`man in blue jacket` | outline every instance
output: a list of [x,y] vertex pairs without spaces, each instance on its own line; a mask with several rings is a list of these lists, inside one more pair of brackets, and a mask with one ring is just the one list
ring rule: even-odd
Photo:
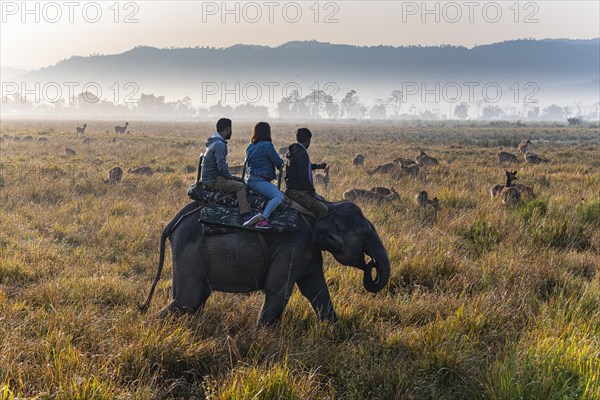
[[212,190],[235,194],[237,198],[239,209],[243,219],[243,226],[250,226],[256,223],[262,218],[260,213],[253,215],[249,206],[246,196],[246,185],[234,179],[229,171],[227,161],[227,141],[232,137],[232,120],[225,118],[220,118],[216,126],[218,132],[209,138],[206,144],[207,147],[202,160],[201,177],[203,184],[208,188]]
[[316,194],[313,182],[313,170],[318,169],[323,169],[328,165],[325,163],[315,164],[311,163],[307,150],[310,145],[312,134],[307,128],[299,128],[296,134],[297,142],[289,146],[289,150],[286,156],[288,159],[288,164],[286,168],[286,196],[313,212],[318,218],[322,218],[328,214],[328,209],[322,197]]

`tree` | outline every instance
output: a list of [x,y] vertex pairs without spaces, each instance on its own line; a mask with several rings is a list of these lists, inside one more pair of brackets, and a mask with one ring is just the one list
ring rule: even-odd
[[349,119],[352,112],[355,108],[358,101],[358,96],[355,97],[356,93],[355,89],[350,91],[350,92],[346,93],[345,97],[341,101],[341,108],[344,115]]
[[503,113],[502,109],[499,106],[495,105],[488,105],[483,108],[482,113],[482,117],[480,117],[484,120],[489,120],[498,119],[502,117]]
[[574,126],[581,125],[583,122],[583,118],[582,116],[579,116],[575,117],[567,118],[568,123],[570,126]]
[[213,118],[219,118],[225,115],[231,115],[234,109],[230,106],[223,106],[220,100],[219,100],[216,105],[210,106],[209,108],[209,112]]
[[393,90],[391,94],[389,101],[393,111],[394,115],[399,115],[401,110],[401,106],[404,100],[403,96],[403,92],[400,90]]
[[465,120],[468,116],[468,114],[469,104],[465,102],[462,102],[454,108],[454,116],[462,120]]
[[340,112],[340,107],[337,101],[338,100],[333,99],[333,97],[329,95],[328,94],[324,100],[325,106],[325,111],[328,117],[334,119],[338,117]]
[[539,117],[540,112],[540,108],[536,106],[537,107],[534,107],[530,110],[527,113],[527,118],[533,120],[537,120]]
[[382,99],[376,99],[374,104],[371,108],[369,112],[369,117],[372,119],[385,119],[386,117],[386,102]]
[[564,120],[566,115],[565,114],[565,110],[561,106],[554,104],[553,104],[543,109],[542,119],[546,120],[559,121]]
[[280,118],[292,118],[292,108],[294,104],[300,101],[299,93],[297,90],[293,90],[288,96],[283,97],[281,101],[277,103],[277,110]]

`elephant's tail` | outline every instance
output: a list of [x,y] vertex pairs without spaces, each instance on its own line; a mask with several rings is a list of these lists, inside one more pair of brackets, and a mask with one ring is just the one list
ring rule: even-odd
[[164,260],[166,243],[167,238],[171,235],[171,223],[169,223],[162,232],[160,240],[160,251],[159,262],[156,274],[149,293],[145,302],[143,305],[139,305],[139,310],[141,313],[145,313],[149,307],[152,298],[156,287],[160,278],[164,264]]
[[[160,243],[160,251],[159,262],[156,274],[148,296],[144,304],[138,306],[140,312],[145,313],[149,307],[152,298],[157,284],[160,278],[164,264],[164,260],[166,244],[166,241],[171,235],[179,223],[187,216],[201,209],[203,207],[196,207],[197,203],[191,203],[178,213],[176,217],[168,223],[161,234]],[[190,212],[190,208],[193,208]]]

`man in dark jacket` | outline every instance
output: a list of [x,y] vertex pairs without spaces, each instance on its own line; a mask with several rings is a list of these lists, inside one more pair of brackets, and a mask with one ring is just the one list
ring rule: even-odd
[[230,139],[232,134],[232,120],[225,118],[221,118],[217,123],[217,133],[210,137],[206,144],[206,150],[202,159],[201,178],[204,185],[211,190],[220,191],[236,195],[240,212],[243,218],[243,226],[250,226],[262,219],[260,213],[253,215],[247,201],[246,194],[246,185],[234,179],[228,169],[227,158],[228,153],[226,140]]
[[328,165],[325,163],[315,164],[311,163],[307,150],[310,145],[312,134],[307,128],[299,128],[296,136],[297,142],[289,146],[289,150],[286,155],[288,162],[286,169],[286,196],[313,212],[318,218],[322,218],[328,214],[328,209],[322,198],[317,194],[314,187],[312,171],[316,169],[323,169]]

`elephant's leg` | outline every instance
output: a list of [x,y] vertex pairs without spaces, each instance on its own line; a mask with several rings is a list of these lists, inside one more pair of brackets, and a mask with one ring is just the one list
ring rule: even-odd
[[174,299],[167,308],[168,311],[182,314],[196,312],[202,309],[204,305],[211,293],[210,287],[207,283],[198,287],[189,287],[184,289],[184,292],[188,293],[190,296],[182,300],[175,296]]
[[210,295],[211,291],[210,284],[203,268],[197,261],[199,256],[196,252],[191,252],[180,255],[174,256],[173,269],[173,301],[161,314],[170,312],[185,313],[196,312],[202,307]]
[[337,319],[322,268],[303,278],[298,280],[297,284],[301,292],[310,302],[318,317],[321,321],[325,320],[335,322]]
[[268,276],[265,285],[265,299],[258,322],[260,326],[273,324],[279,320],[292,294],[294,283],[288,276],[276,276],[277,274],[273,276]]

